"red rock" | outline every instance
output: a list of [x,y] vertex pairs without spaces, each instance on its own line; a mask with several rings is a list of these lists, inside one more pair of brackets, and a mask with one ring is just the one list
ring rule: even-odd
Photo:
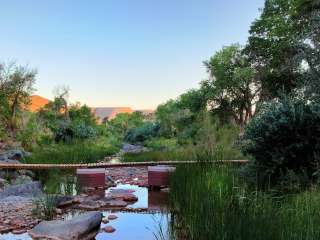
[[25,229],[15,229],[17,230],[13,230],[12,233],[15,234],[22,234],[27,232],[27,230]]
[[134,195],[132,194],[128,195],[130,194],[126,195],[123,197],[123,199],[124,201],[129,202],[134,202],[138,201],[138,198]]
[[102,229],[107,233],[111,233],[115,232],[116,229],[111,226],[107,226],[104,228]]
[[108,217],[108,220],[114,220],[118,218],[117,216],[112,214],[113,215],[109,215]]
[[108,201],[108,206],[113,207],[125,207],[129,204],[128,203],[122,200],[112,200]]

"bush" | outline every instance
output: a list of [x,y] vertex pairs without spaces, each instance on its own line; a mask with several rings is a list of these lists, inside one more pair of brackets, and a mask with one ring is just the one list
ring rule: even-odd
[[230,124],[221,126],[216,119],[211,117],[210,115],[206,114],[203,118],[201,122],[201,126],[198,131],[194,139],[194,150],[197,160],[202,161],[228,160],[244,159],[236,143],[239,136],[239,129],[237,126]]
[[288,183],[295,183],[307,185],[318,178],[319,169],[320,139],[320,105],[316,103],[308,103],[302,100],[285,98],[279,101],[275,101],[268,104],[264,105],[256,117],[250,122],[245,131],[244,137],[243,152],[253,158],[249,165],[244,171],[248,178],[258,182],[259,186],[265,187],[269,185],[288,186]]
[[88,125],[86,125],[84,121],[78,121],[72,124],[72,129],[74,138],[81,139],[93,138],[97,136],[97,131],[92,126]]
[[154,137],[157,137],[159,134],[160,127],[158,124],[150,122],[145,122],[143,125],[138,127],[134,128],[128,130],[124,139],[126,141],[131,143],[142,142],[143,142]]
[[38,145],[42,145],[44,143],[49,143],[52,138],[52,133],[48,128],[44,127],[44,126],[41,120],[35,115],[31,113],[29,114],[24,114],[22,123],[20,131],[18,131],[17,136],[16,135],[18,141],[20,141],[22,145],[25,149],[30,151],[37,147]]

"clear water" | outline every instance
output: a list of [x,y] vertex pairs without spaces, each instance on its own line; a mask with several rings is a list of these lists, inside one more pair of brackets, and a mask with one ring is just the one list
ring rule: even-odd
[[[164,236],[158,239],[170,239],[168,232],[170,214],[167,213],[167,209],[168,193],[159,191],[150,191],[146,188],[125,184],[127,185],[119,185],[114,188],[125,189],[131,189],[135,190],[134,194],[138,197],[138,201],[135,203],[128,206],[130,208],[136,209],[137,208],[142,208],[150,210],[143,213],[104,211],[102,212],[104,216],[108,216],[110,214],[114,214],[118,216],[118,218],[109,222],[108,224],[101,224],[101,228],[107,226],[111,226],[117,230],[112,233],[106,233],[102,231],[96,236],[96,240],[108,239],[109,240],[130,240],[134,239],[141,240],[148,240],[157,239],[160,235]],[[60,183],[56,186],[59,186],[59,192],[70,192],[73,196],[76,192],[75,184],[69,182],[65,184],[60,177]],[[8,234],[0,235],[0,240],[27,240],[31,239],[28,234],[15,235],[11,233]],[[69,219],[81,213],[77,211],[67,213],[64,219]],[[110,190],[110,189],[105,192],[106,195]]]
[[[168,228],[168,216],[160,213],[150,214],[135,213],[113,212],[107,211],[109,212],[103,212],[104,217],[110,214],[114,214],[118,216],[118,218],[109,222],[108,224],[101,224],[101,229],[107,226],[111,226],[117,230],[112,233],[106,233],[102,231],[96,236],[95,240],[106,240],[104,239],[113,240],[152,240],[157,238],[154,236],[158,236],[163,232],[167,239],[169,239]],[[26,234],[16,235],[10,233],[0,236],[0,240],[32,240],[26,232]]]

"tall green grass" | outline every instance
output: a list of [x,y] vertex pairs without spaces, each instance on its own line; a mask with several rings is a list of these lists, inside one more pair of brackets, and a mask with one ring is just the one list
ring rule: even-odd
[[94,139],[96,140],[79,141],[68,144],[54,144],[38,148],[33,151],[31,156],[24,159],[24,163],[36,163],[61,164],[84,163],[90,163],[105,159],[103,158],[116,153],[119,149],[118,147],[105,141]]
[[128,162],[151,161],[171,161],[169,160],[177,161],[182,160],[186,161],[190,160],[199,161],[232,160],[245,159],[241,153],[236,144],[239,134],[239,129],[233,125],[220,127],[215,124],[213,124],[208,120],[206,120],[198,132],[194,139],[189,139],[189,144],[181,145],[179,146],[176,139],[155,138],[145,143],[148,148],[153,150],[149,152],[135,153],[128,153],[123,156],[123,161]]
[[127,153],[123,155],[122,160],[122,161],[127,162],[146,162],[151,161],[155,162],[160,161],[176,161],[183,160],[188,161],[186,160],[191,160],[193,159],[189,157],[191,156],[187,154],[187,151],[180,150],[176,150],[174,151],[155,151],[136,153]]
[[224,240],[235,239],[239,240],[244,239],[303,239],[308,240],[319,239],[320,235],[320,192],[317,188],[297,194],[283,196],[251,190],[237,177],[236,169],[224,166],[216,167],[208,165],[206,167],[184,166],[179,166],[176,171],[172,176],[170,184],[171,186],[170,201],[174,209],[178,211],[177,221],[176,224],[183,227],[190,239],[222,239]]
[[209,149],[201,147],[196,147],[189,145],[191,146],[182,147],[169,151],[158,151],[160,150],[146,152],[136,153],[128,153],[124,154],[122,160],[125,162],[137,162],[158,161],[202,161],[233,160],[244,159],[242,155],[237,149],[231,148],[224,148],[223,146],[219,146],[213,149]]

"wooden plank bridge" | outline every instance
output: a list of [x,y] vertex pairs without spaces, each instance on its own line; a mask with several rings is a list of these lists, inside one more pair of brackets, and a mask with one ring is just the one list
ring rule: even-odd
[[68,164],[27,164],[23,163],[19,164],[0,164],[0,169],[68,169],[91,168],[104,168],[127,167],[140,167],[147,166],[166,165],[175,166],[179,165],[192,164],[244,164],[248,162],[248,160],[219,160],[215,161],[211,161],[209,162],[203,161],[167,161],[145,162],[130,162],[112,163],[108,162],[94,163],[90,163]]

